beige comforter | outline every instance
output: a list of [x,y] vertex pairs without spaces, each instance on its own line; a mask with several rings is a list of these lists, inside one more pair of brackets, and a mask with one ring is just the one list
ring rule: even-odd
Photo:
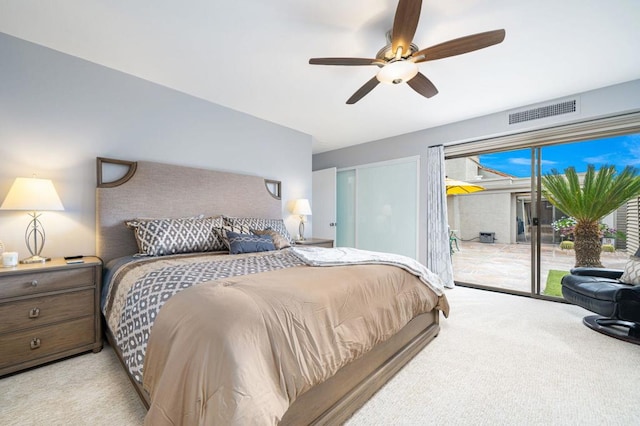
[[213,281],[189,288],[172,297],[159,312],[148,343],[145,361],[143,385],[152,398],[145,425],[184,424],[276,425],[291,403],[306,390],[331,376],[344,365],[357,358],[398,331],[416,315],[436,308],[448,313],[448,305],[445,296],[438,296],[416,277],[398,267],[382,265],[358,265],[324,268],[298,267]]

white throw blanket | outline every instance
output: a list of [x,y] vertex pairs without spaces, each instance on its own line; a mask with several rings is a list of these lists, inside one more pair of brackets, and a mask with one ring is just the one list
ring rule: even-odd
[[381,264],[399,267],[416,276],[438,295],[442,295],[444,291],[444,284],[438,276],[423,265],[415,260],[406,256],[388,253],[368,251],[347,247],[331,248],[311,247],[308,246],[304,247],[296,247],[292,248],[293,252],[304,262],[310,266],[337,266],[359,264]]

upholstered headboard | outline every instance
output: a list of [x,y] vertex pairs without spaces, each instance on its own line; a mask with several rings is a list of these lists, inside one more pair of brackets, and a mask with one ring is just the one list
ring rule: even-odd
[[[97,254],[105,263],[114,258],[137,253],[137,247],[133,232],[124,225],[124,221],[136,218],[174,218],[192,216],[203,214],[207,216],[222,215],[242,217],[282,218],[282,205],[280,197],[280,182],[254,176],[143,161],[135,162],[102,158],[97,158],[96,218],[96,246]],[[108,167],[121,167],[126,170],[121,178],[107,182],[103,181]]]

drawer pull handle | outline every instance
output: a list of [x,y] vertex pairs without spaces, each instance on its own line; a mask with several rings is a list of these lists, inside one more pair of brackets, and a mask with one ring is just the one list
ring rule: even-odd
[[41,340],[38,338],[33,338],[30,343],[30,348],[33,350],[39,348],[41,345]]
[[32,308],[29,312],[29,318],[35,318],[39,317],[40,311],[40,309],[38,308]]
[[32,282],[31,280],[31,285],[35,287],[36,286],[38,285],[38,281],[37,280],[33,280]]

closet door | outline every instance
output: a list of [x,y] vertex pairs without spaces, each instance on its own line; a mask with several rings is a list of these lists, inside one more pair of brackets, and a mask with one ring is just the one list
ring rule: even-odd
[[337,204],[336,208],[337,214],[336,240],[335,247],[356,247],[356,200],[355,196],[356,192],[356,170],[351,169],[337,172]]
[[338,172],[338,216],[337,245],[353,247],[368,250],[401,254],[415,259],[417,255],[418,201],[418,157],[360,166],[355,168]]

